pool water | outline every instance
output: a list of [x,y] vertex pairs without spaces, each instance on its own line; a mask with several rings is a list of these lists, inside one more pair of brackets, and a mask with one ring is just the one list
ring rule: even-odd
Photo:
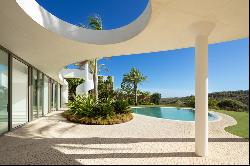
[[[195,121],[195,111],[192,109],[187,109],[172,107],[136,107],[132,108],[132,110],[134,113],[148,116],[160,118],[167,119],[175,120],[188,121]],[[208,113],[208,119],[209,121],[213,121],[218,119],[218,116],[214,114]]]

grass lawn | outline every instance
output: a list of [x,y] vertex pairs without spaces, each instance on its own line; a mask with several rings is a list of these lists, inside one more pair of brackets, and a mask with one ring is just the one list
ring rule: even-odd
[[223,113],[232,117],[237,121],[237,124],[234,126],[230,126],[225,128],[226,131],[232,134],[245,138],[249,138],[249,113],[245,112],[226,111],[224,110],[211,110],[213,111],[221,113]]

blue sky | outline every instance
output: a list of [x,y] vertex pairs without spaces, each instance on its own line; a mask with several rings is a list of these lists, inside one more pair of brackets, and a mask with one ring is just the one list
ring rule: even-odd
[[[163,97],[174,97],[185,96],[194,94],[195,66],[195,48],[188,48],[186,49],[182,49],[171,51],[166,51],[155,53],[114,57],[111,59],[103,59],[98,63],[105,64],[109,70],[109,72],[102,72],[103,75],[113,75],[115,78],[115,87],[120,88],[123,74],[128,73],[132,66],[139,69],[142,73],[148,77],[148,80],[141,85],[140,86],[141,89],[153,92],[160,92]],[[249,89],[249,39],[243,39],[217,44],[209,45],[209,92],[213,92],[231,90],[245,90]]]
[[65,21],[66,21],[75,25],[79,25],[79,23],[87,24],[87,19],[89,15],[97,14],[102,17],[103,25],[103,29],[112,29],[120,27],[128,24],[137,18],[144,10],[148,3],[148,0],[35,0],[42,6],[51,13]]
[[[195,62],[194,58],[195,52],[194,48],[187,48],[178,50],[136,55],[114,57],[110,60],[102,60],[98,63],[105,63],[110,73],[100,73],[106,75],[111,75],[115,77],[115,87],[119,88],[121,83],[123,74],[127,73],[133,67],[137,67],[144,75],[148,76],[148,80],[141,85],[140,86],[141,89],[153,92],[161,92],[163,97],[168,97],[185,96],[194,94],[194,76]],[[66,21],[76,25],[80,23],[87,24],[87,18],[89,15],[97,13],[102,17],[104,29],[111,29],[123,26],[129,23],[138,17],[146,7],[148,0],[66,0],[38,0],[36,1],[54,15]],[[224,43],[211,45],[209,47],[209,92],[232,90],[244,90],[249,89],[249,39],[243,39]]]

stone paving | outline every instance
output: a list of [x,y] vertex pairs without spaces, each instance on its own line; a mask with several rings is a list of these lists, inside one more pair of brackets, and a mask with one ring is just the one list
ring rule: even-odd
[[78,165],[82,164],[109,165],[142,164],[146,165],[169,164],[181,165],[184,164],[226,164],[230,165],[241,164],[249,164],[249,141],[228,133],[223,129],[227,126],[235,125],[236,121],[229,116],[217,113],[221,116],[221,120],[214,122],[209,122],[209,153],[208,157],[197,157],[194,152],[195,151],[194,132],[194,122],[186,122],[174,121],[144,116],[134,114],[134,118],[132,121],[122,124],[110,126],[91,126],[71,123],[66,121],[60,114],[62,112],[53,112],[47,116],[29,123],[23,127],[8,133],[0,137],[0,165],[13,164],[38,164],[47,165],[51,164],[66,165]]

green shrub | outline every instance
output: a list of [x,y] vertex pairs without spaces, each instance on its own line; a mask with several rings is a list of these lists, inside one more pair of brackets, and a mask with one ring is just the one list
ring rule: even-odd
[[209,108],[212,109],[218,109],[218,105],[217,107],[218,104],[218,101],[214,99],[210,98],[209,97],[208,104]]
[[158,105],[160,104],[161,96],[161,94],[159,93],[155,93],[151,95],[151,102]]
[[129,103],[126,101],[120,100],[118,100],[114,102],[113,105],[115,113],[116,113],[120,114],[129,112],[128,107],[129,109]]
[[129,98],[128,101],[129,105],[134,105],[135,104],[134,100]]
[[127,101],[117,100],[119,101],[114,101],[112,98],[108,98],[97,101],[92,97],[91,96],[87,97],[83,96],[77,96],[75,100],[68,103],[68,106],[69,110],[64,112],[63,115],[68,120],[76,123],[87,124],[106,125],[123,123],[128,121],[132,119],[133,117],[129,109],[129,105]]
[[95,105],[94,104],[93,112],[93,116],[91,117],[100,118],[106,118],[111,117],[115,114],[113,104],[112,105],[113,101],[110,99],[106,99],[108,100],[103,100],[99,102]]
[[182,107],[186,105],[180,100],[177,100],[175,104],[176,104],[177,107]]
[[247,105],[243,104],[242,102],[230,99],[225,99],[221,101],[217,104],[220,109],[228,110],[233,111],[241,112],[243,111],[247,111],[248,109]]
[[77,96],[75,100],[68,103],[69,112],[68,110],[67,114],[69,114],[74,115],[82,117],[97,118],[111,118],[116,114],[124,114],[129,113],[128,107],[129,105],[127,101],[117,100],[119,101],[114,101],[113,99],[109,98],[97,101],[92,97],[91,96],[87,97],[83,96]]
[[87,117],[91,117],[95,116],[95,108],[97,107],[98,103],[93,97],[89,97],[81,96],[80,95],[75,98],[75,101],[70,101],[68,104],[69,111],[73,113],[75,115]]
[[184,103],[186,107],[190,107],[195,108],[195,97],[193,96],[189,96],[191,97],[187,97],[184,102]]
[[139,105],[156,105],[154,103],[148,102],[139,102]]

